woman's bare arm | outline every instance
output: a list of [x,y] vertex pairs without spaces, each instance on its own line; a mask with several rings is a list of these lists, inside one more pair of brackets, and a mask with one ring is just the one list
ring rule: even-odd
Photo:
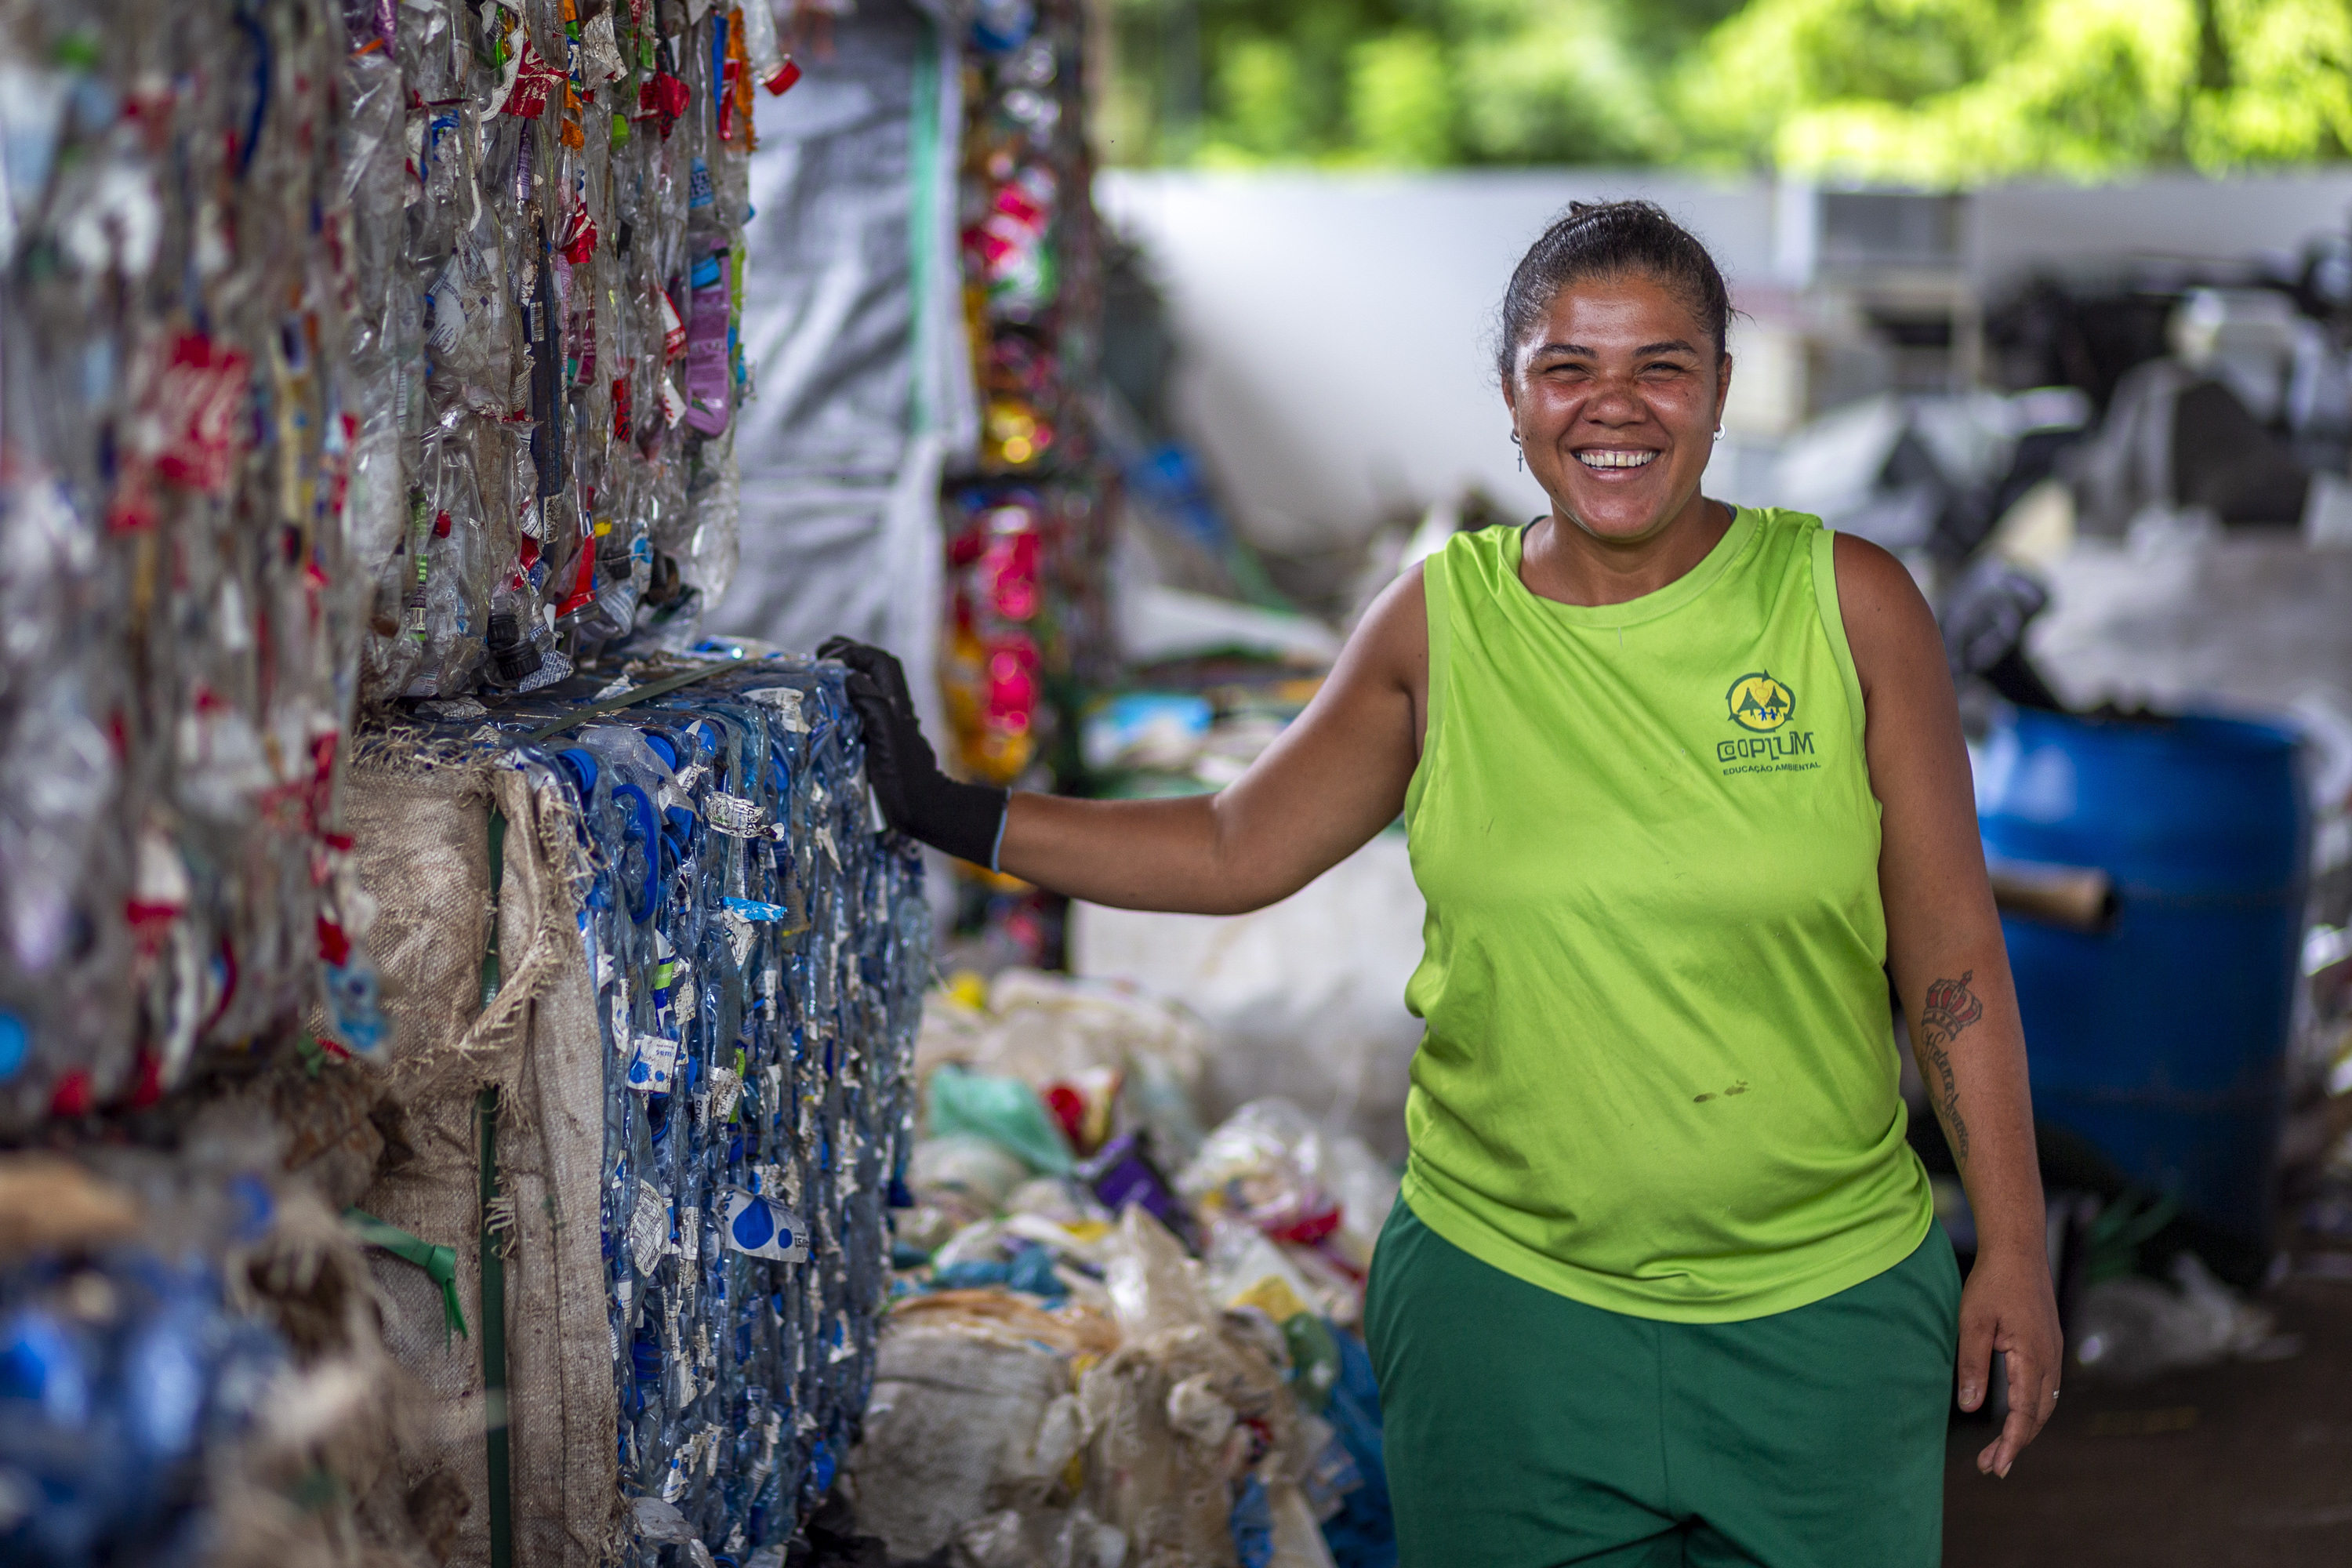
[[1115,907],[1212,914],[1244,912],[1287,897],[1360,846],[1398,816],[1418,756],[1427,669],[1426,611],[1420,571],[1416,566],[1388,589],[1365,615],[1321,689],[1301,715],[1234,784],[1213,795],[1147,802],[1093,801],[1017,792],[1010,801],[998,853],[999,868],[1066,895]]
[[2004,1475],[2054,1408],[2063,1348],[2046,1255],[2044,1203],[2038,1171],[2022,1029],[1978,831],[1969,767],[1943,647],[1932,614],[1903,565],[1874,544],[1841,534],[1834,546],[1842,615],[1865,694],[1869,775],[1883,809],[1880,871],[1893,976],[1910,1026],[1914,1052],[1969,1194],[1980,1244],[1962,1301],[1958,1370],[1959,1404],[1974,1410],[1985,1398],[1990,1352],[2006,1354],[2011,1409],[2004,1430],[1979,1457],[1979,1469]]

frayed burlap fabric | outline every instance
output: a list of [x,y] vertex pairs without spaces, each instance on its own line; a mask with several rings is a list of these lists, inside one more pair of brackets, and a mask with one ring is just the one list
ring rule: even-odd
[[[502,1419],[509,1436],[514,1561],[519,1568],[584,1568],[606,1561],[618,1514],[615,1396],[598,1207],[604,1131],[604,1074],[593,987],[577,921],[585,868],[569,798],[545,773],[483,764],[434,765],[390,742],[355,756],[342,800],[362,879],[380,908],[369,937],[397,1034],[388,1077],[414,1155],[381,1175],[361,1206],[429,1243],[453,1247],[470,1336],[447,1331],[440,1292],[419,1268],[379,1254],[373,1263],[387,1305],[386,1342],[427,1394],[405,1462],[413,1487],[438,1470],[454,1479],[467,1498],[451,1563],[470,1566],[489,1562],[487,1431]],[[489,1086],[500,1091],[496,1136],[499,1200],[489,1218],[505,1271],[508,1363],[504,1409],[486,1393],[480,1339],[480,1095]],[[500,983],[485,1007],[483,962],[492,913],[488,823],[493,806],[505,819],[502,882],[496,900]]]

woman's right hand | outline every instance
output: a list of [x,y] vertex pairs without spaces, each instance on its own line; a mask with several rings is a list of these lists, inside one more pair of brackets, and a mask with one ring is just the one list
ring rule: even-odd
[[946,776],[923,733],[899,660],[884,649],[837,636],[819,647],[818,658],[838,660],[848,667],[847,691],[859,718],[866,755],[866,776],[889,826],[955,857],[994,868],[1009,791],[961,783]]

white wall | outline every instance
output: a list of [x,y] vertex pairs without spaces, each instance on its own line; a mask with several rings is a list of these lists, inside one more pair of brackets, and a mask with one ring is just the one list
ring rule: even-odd
[[[1562,170],[1375,175],[1111,171],[1099,177],[1097,200],[1112,220],[1148,247],[1170,295],[1181,353],[1175,406],[1201,447],[1244,534],[1278,549],[1362,536],[1384,512],[1424,504],[1475,479],[1511,509],[1531,515],[1544,509],[1542,494],[1517,471],[1490,363],[1494,315],[1510,270],[1526,247],[1570,201],[1640,195],[1657,200],[1707,240],[1735,287],[1773,283],[1775,192],[1765,180],[1717,183],[1639,172]],[[1969,225],[1969,269],[1981,286],[1997,289],[2035,266],[2153,254],[2220,259],[2298,247],[2308,234],[2344,224],[2352,206],[2352,171],[2222,182],[2173,176],[2108,187],[2021,185],[1980,193]]]
[[1147,247],[1170,296],[1181,345],[1177,415],[1200,443],[1244,533],[1279,549],[1363,535],[1385,510],[1425,503],[1475,479],[1507,506],[1532,515],[1546,509],[1540,489],[1519,474],[1491,363],[1494,317],[1510,271],[1527,247],[1571,200],[1651,195],[1709,242],[1728,272],[1761,277],[1769,260],[1770,194],[1761,184],[1721,184],[1597,171],[1349,176],[1300,173],[1243,174],[1110,171],[1097,181],[1097,197],[1107,216]]
[[2263,250],[2299,251],[2307,237],[2326,228],[2343,229],[2352,210],[2352,170],[2213,181],[2182,174],[2101,187],[2025,184],[1983,191],[1975,199],[1969,246],[1969,270],[1980,288],[1994,291],[2039,267],[2058,267],[2135,256],[2158,256],[2219,261],[2248,258]]

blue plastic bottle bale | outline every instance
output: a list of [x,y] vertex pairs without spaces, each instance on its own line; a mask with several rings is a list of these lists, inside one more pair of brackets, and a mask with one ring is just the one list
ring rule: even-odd
[[2100,720],[2028,710],[1997,725],[1980,764],[1978,790],[1982,835],[1990,856],[2106,870],[2119,896],[2115,921],[2104,931],[2077,931],[2014,914],[2002,917],[2027,1038],[2036,1116],[2085,1138],[2129,1181],[2178,1196],[2185,1211],[2255,1244],[2264,1241],[2307,878],[2309,816],[2296,734],[2284,727],[2203,715],[2167,721]]

